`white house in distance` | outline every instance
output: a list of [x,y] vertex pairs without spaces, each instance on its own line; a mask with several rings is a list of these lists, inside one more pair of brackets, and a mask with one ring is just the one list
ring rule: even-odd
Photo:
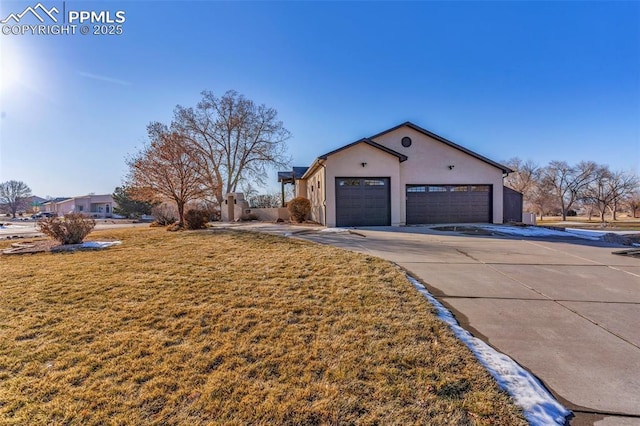
[[[295,184],[295,195],[308,198],[312,204],[311,219],[326,226],[396,226],[418,224],[483,222],[488,223],[503,223],[507,211],[504,197],[521,194],[503,190],[503,178],[513,171],[507,167],[469,150],[410,122],[406,122],[370,137],[361,139],[318,157],[307,170],[296,167],[293,172],[279,172],[279,182]],[[516,204],[516,213],[509,220],[522,220],[522,210]]]
[[70,213],[82,213],[88,216],[99,218],[108,218],[113,216],[113,208],[115,203],[111,194],[97,195],[90,194],[90,195],[81,196],[69,198],[57,198],[46,202],[42,204],[41,211],[47,213],[54,213],[60,216]]

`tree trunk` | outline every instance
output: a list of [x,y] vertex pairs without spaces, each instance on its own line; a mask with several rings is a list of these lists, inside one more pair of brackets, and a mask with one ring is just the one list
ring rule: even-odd
[[178,202],[179,201],[176,202],[178,211],[179,219],[179,225],[182,225],[184,222],[184,211],[185,203],[183,202]]
[[613,221],[616,221],[617,219],[616,213],[617,211],[617,204],[615,201],[613,204],[612,213],[612,217]]
[[602,208],[600,216],[601,218],[601,223],[605,224],[605,215],[606,211],[607,210],[603,209]]

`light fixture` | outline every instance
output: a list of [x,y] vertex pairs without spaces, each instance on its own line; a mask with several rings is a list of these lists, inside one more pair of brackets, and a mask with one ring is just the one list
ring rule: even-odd
[[450,165],[448,166],[449,170],[453,170],[455,166],[456,165]]
[[367,163],[366,162],[362,162],[361,164],[363,168],[366,167]]

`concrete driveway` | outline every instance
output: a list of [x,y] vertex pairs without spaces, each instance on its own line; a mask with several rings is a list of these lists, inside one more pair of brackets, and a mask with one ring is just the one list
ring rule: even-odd
[[296,234],[301,238],[382,257],[396,263],[424,282],[430,291],[454,313],[462,326],[500,351],[507,354],[539,378],[561,403],[575,413],[571,425],[640,425],[640,259],[613,255],[614,246],[574,239],[529,239],[488,236],[471,236],[454,233],[433,231],[426,228],[380,228],[356,230],[361,236],[350,233],[313,232]]

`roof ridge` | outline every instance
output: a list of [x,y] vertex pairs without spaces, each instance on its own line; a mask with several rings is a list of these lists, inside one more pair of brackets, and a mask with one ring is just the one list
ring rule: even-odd
[[412,128],[412,129],[430,137],[474,157],[495,167],[501,169],[505,173],[511,173],[515,171],[484,156],[473,151],[449,140],[428,130],[409,121],[403,123],[369,137],[369,139],[373,139],[396,130],[405,126]]

